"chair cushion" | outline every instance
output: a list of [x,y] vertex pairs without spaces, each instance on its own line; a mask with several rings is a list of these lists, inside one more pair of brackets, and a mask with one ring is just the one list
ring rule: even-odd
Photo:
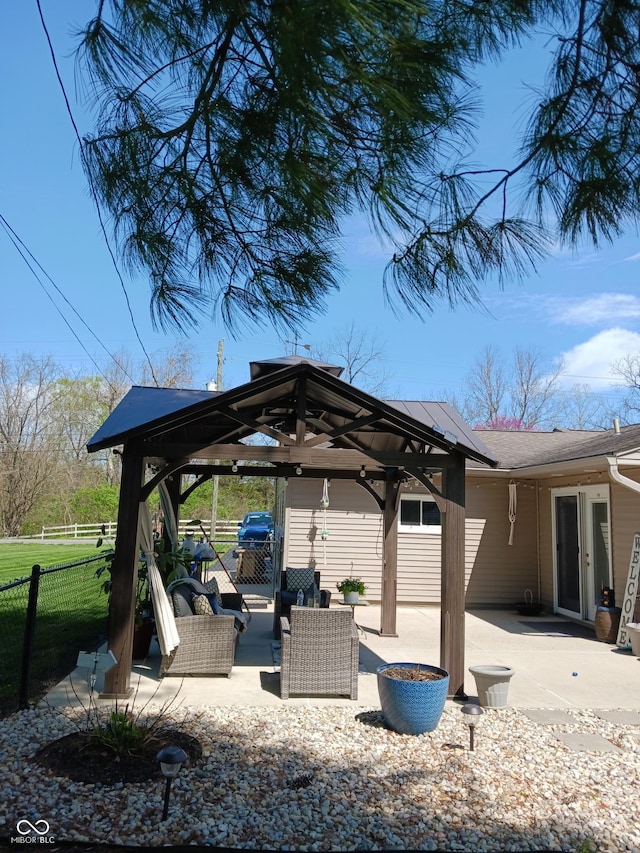
[[309,567],[301,568],[293,568],[287,567],[286,572],[286,590],[296,592],[300,589],[307,590],[314,584],[314,569]]
[[190,616],[194,615],[191,602],[192,596],[189,590],[182,588],[174,588],[171,592],[171,596],[173,607],[175,618]]

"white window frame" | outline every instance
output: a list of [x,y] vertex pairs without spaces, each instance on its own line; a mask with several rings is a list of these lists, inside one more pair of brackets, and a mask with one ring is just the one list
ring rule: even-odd
[[[435,504],[435,500],[427,494],[403,494],[400,498],[400,505],[398,515],[398,533],[409,533],[423,535],[440,535],[442,531],[442,525],[410,524],[403,524],[401,520],[401,505],[403,501],[428,502]],[[419,516],[422,517],[422,511]]]

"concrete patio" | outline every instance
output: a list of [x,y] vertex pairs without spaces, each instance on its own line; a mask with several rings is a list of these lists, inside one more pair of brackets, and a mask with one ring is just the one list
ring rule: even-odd
[[[597,640],[593,628],[572,623],[547,614],[531,618],[503,610],[475,610],[466,614],[465,689],[471,702],[477,695],[474,679],[468,671],[468,666],[484,664],[508,665],[516,670],[509,686],[509,706],[521,709],[617,709],[640,710],[640,660],[632,656],[631,652]],[[269,706],[298,705],[379,707],[375,670],[383,662],[416,662],[439,665],[440,608],[433,606],[398,606],[398,638],[380,637],[380,605],[357,607],[355,613],[360,633],[360,668],[358,701],[337,697],[293,697],[283,702],[279,695],[279,673],[273,647],[273,604],[266,603],[252,606],[252,618],[247,632],[241,636],[232,676],[158,678],[159,650],[154,639],[149,657],[144,661],[134,662],[131,683],[137,694],[136,704],[147,700],[160,704],[171,699],[184,706]],[[53,705],[73,704],[73,691],[83,698],[87,697],[87,671],[80,668],[50,691],[46,700]]]

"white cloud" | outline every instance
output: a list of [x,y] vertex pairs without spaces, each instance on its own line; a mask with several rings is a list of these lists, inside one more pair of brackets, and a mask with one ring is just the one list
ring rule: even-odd
[[611,384],[620,380],[611,373],[611,364],[626,355],[640,352],[640,335],[622,328],[610,328],[565,352],[561,355],[565,368],[560,381],[563,386],[570,387],[576,384],[587,384],[595,391],[609,389]]
[[547,307],[550,313],[552,322],[573,325],[585,325],[610,324],[619,321],[627,321],[640,317],[640,298],[629,294],[615,293],[606,293],[580,300],[565,299],[553,297],[547,300]]
[[640,253],[636,253],[623,259],[623,262],[635,262],[640,261]]

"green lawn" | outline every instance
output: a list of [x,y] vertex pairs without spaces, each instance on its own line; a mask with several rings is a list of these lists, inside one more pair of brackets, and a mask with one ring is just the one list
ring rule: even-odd
[[16,579],[30,576],[33,564],[39,564],[43,569],[68,563],[85,558],[97,556],[102,549],[98,549],[93,541],[75,544],[53,543],[25,543],[18,541],[0,543],[0,586]]
[[[108,598],[100,589],[102,581],[94,575],[101,562],[95,562],[43,573],[40,578],[34,641],[31,656],[29,696],[32,700],[39,698],[50,686],[73,669],[79,650],[93,650],[105,636]],[[17,703],[30,583],[22,583],[5,588],[0,595],[0,644],[4,651],[0,666],[0,713],[13,711]],[[9,584],[16,579],[30,577],[32,566],[37,563],[43,570],[74,563],[83,559],[98,557],[103,549],[96,548],[94,543],[72,544],[0,543],[0,586]]]

